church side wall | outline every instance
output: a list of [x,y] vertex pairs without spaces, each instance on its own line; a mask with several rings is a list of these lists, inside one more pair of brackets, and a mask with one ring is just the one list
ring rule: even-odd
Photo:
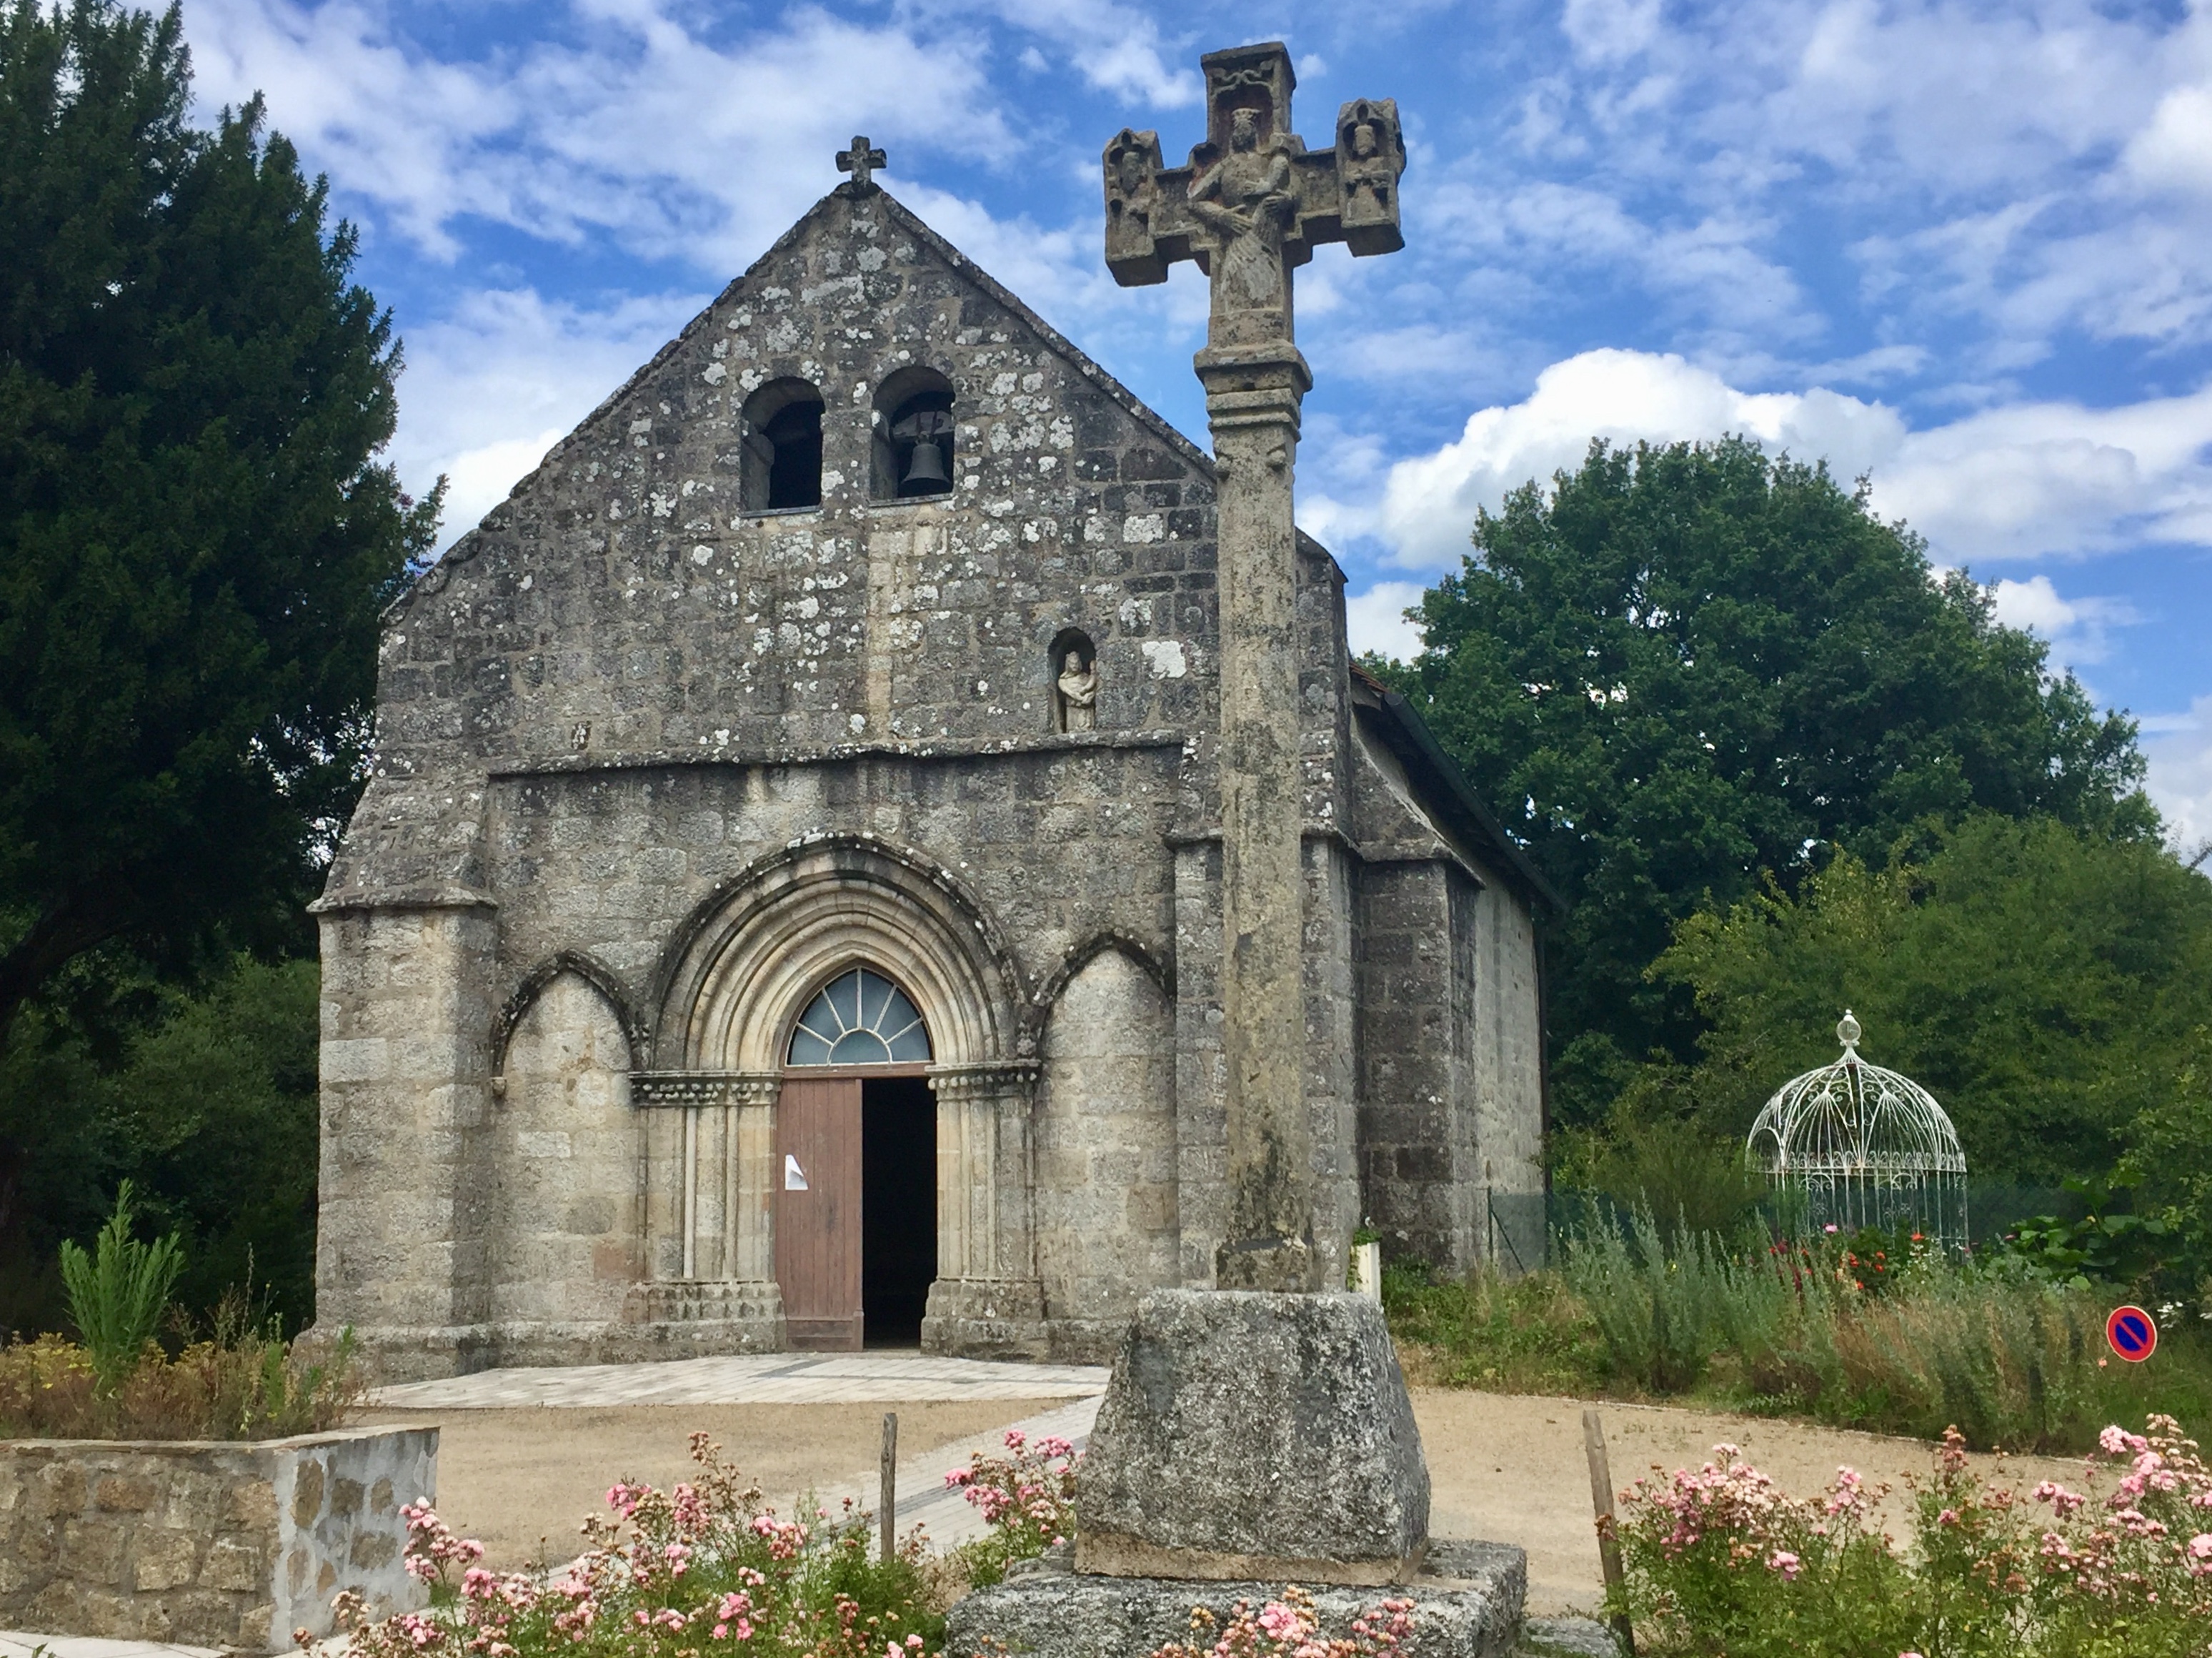
[[1455,1003],[1451,876],[1440,859],[1371,863],[1361,870],[1360,1025],[1361,1102],[1359,1135],[1363,1198],[1368,1216],[1383,1235],[1385,1253],[1454,1271],[1471,1263],[1466,1197],[1459,1191],[1462,1149],[1470,1138],[1462,1106],[1468,1089],[1466,1039]]
[[1476,1174],[1482,1186],[1504,1195],[1542,1192],[1541,1039],[1534,919],[1527,905],[1495,884],[1465,896],[1474,938],[1472,1042],[1472,1113],[1480,1161]]

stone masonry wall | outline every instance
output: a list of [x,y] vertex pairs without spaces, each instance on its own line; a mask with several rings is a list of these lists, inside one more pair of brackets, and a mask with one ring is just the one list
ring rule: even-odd
[[0,1441],[0,1625],[86,1636],[273,1652],[289,1649],[295,1628],[321,1637],[333,1631],[331,1600],[343,1588],[360,1592],[378,1616],[422,1606],[424,1591],[404,1570],[404,1504],[434,1501],[437,1429],[368,1428],[258,1443]]

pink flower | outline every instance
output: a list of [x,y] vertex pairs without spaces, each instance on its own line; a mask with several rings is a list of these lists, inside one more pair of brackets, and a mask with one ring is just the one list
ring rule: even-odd
[[1279,1602],[1270,1602],[1259,1615],[1259,1624],[1270,1636],[1279,1640],[1287,1640],[1301,1632],[1301,1624],[1297,1613],[1289,1607]]
[[1769,1569],[1778,1572],[1788,1581],[1793,1581],[1802,1567],[1799,1555],[1790,1551],[1778,1549],[1770,1554],[1765,1563]]

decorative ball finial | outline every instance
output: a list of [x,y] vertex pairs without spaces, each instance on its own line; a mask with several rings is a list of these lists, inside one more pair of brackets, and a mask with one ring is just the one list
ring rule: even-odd
[[1855,1049],[1862,1036],[1862,1027],[1850,1009],[1848,1008],[1836,1027],[1836,1036],[1847,1051]]

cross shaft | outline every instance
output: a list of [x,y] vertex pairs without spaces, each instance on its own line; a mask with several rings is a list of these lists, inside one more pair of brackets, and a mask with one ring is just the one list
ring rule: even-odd
[[1206,55],[1208,132],[1184,168],[1163,168],[1157,133],[1124,129],[1104,149],[1107,265],[1123,286],[1163,283],[1172,263],[1190,259],[1210,276],[1209,341],[1194,363],[1205,388],[1216,458],[1220,676],[1219,774],[1223,855],[1221,985],[1230,1207],[1214,1265],[1218,1287],[1311,1291],[1342,1277],[1343,1261],[1324,1261],[1315,1240],[1313,1136],[1304,1097],[1304,930],[1305,893],[1293,465],[1309,369],[1295,343],[1291,272],[1322,242],[1344,241],[1356,257],[1400,248],[1398,182],[1406,159],[1395,101],[1356,101],[1340,107],[1334,148],[1310,153],[1291,127],[1294,73],[1284,46],[1270,43]]

